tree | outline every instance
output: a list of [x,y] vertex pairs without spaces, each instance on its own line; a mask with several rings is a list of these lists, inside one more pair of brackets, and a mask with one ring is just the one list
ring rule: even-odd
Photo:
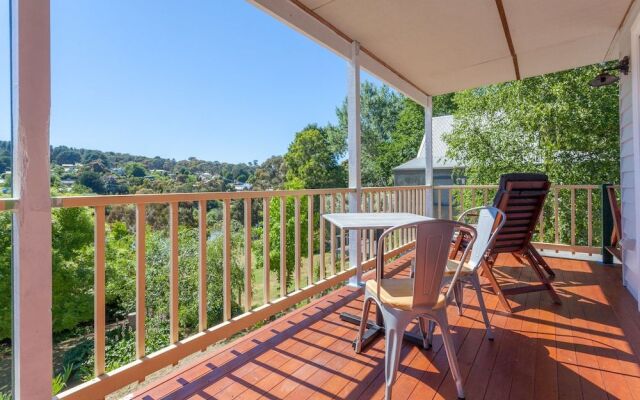
[[[361,84],[361,173],[363,186],[386,186],[389,181],[389,174],[385,174],[379,162],[385,150],[383,144],[388,142],[392,131],[394,130],[403,107],[403,96],[393,91],[387,85],[377,86],[370,82],[366,81]],[[327,128],[329,144],[337,159],[344,157],[347,151],[347,99],[336,111],[338,119],[338,124]]]
[[96,172],[89,170],[85,170],[80,174],[78,178],[78,182],[82,185],[88,188],[92,191],[97,194],[105,194],[106,192],[104,183],[100,174]]
[[[581,68],[462,92],[455,95],[457,107],[453,132],[443,138],[449,147],[448,156],[464,166],[464,173],[470,184],[495,184],[503,172],[544,172],[554,184],[599,184],[605,182],[617,183],[619,179],[619,139],[618,86],[609,86],[596,89],[590,87],[589,82],[600,70],[600,65]],[[586,224],[589,199],[586,193],[578,193],[572,199],[570,191],[559,191],[556,201],[561,205],[575,202],[575,207],[559,207],[559,228],[560,242],[572,241],[571,234],[573,227],[578,233],[574,239],[577,244],[586,245],[588,241]],[[544,216],[546,226],[552,225],[554,212],[551,201],[547,201]],[[601,205],[599,193],[595,190],[590,200],[596,216]],[[572,208],[575,213],[575,227],[570,226]],[[599,242],[599,230],[595,228],[593,242]],[[454,195],[453,203],[461,204],[460,200]]]
[[450,115],[454,114],[457,108],[455,101],[455,93],[446,94],[433,97],[433,117],[441,116]]
[[91,213],[85,208],[62,208],[53,210],[52,248],[53,252],[53,285],[52,289],[53,295],[52,303],[53,325],[54,332],[58,332],[75,327],[81,322],[91,320],[93,316],[93,228]]
[[286,173],[286,165],[283,156],[272,156],[266,160],[259,166],[256,169],[250,181],[257,190],[274,189],[281,189],[284,185]]
[[[274,198],[269,199],[269,226],[260,226],[257,233],[261,236],[264,229],[268,229],[270,238],[269,259],[271,271],[275,273],[276,278],[280,285],[282,285],[280,278],[280,265],[282,254],[280,247],[281,241],[280,218],[281,202],[283,198]],[[291,197],[284,198],[285,204],[285,218],[286,222],[285,233],[285,252],[286,278],[286,287],[290,289],[294,287],[295,251],[295,229],[296,225],[295,214],[295,200]],[[308,233],[308,197],[300,197],[300,243],[307,243]],[[256,268],[264,268],[264,263],[262,241],[256,241],[254,245],[255,262]],[[304,245],[300,247],[300,256],[303,258],[308,256],[308,248]],[[317,231],[314,234],[314,248],[318,249],[318,236]],[[314,216],[316,226],[318,221],[319,216],[316,212]]]
[[145,176],[149,174],[146,168],[142,163],[136,162],[130,162],[125,165],[125,171],[128,176],[140,178]]
[[401,164],[414,158],[416,155],[424,135],[425,126],[424,111],[424,107],[418,104],[409,98],[405,98],[403,102],[403,108],[399,116],[395,128],[391,133],[389,142],[381,144],[385,150],[381,155],[379,161],[380,169],[386,178],[386,184],[392,184],[392,169]]
[[465,173],[470,183],[496,183],[500,174],[512,171],[537,171],[546,173],[555,184],[580,184],[614,182],[619,180],[618,86],[609,86],[596,89],[591,88],[588,83],[599,71],[599,65],[582,68],[460,92],[454,96],[457,107],[453,132],[444,137],[449,149],[447,156],[465,166]]
[[325,131],[315,125],[311,125],[297,133],[294,140],[290,145],[284,159],[287,168],[286,179],[286,185],[289,189],[293,187],[302,188],[320,188],[341,187],[345,185],[345,181],[343,171],[338,164],[336,156],[331,150]]
[[55,162],[60,165],[63,164],[73,164],[81,162],[81,156],[78,151],[74,149],[65,148],[56,154],[55,158]]
[[12,294],[11,290],[12,286],[11,257],[12,247],[11,234],[12,228],[11,217],[11,213],[0,213],[0,340],[6,339],[11,337],[12,299]]

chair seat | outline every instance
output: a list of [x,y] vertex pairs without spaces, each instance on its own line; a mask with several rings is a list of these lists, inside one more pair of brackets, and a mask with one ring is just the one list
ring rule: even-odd
[[[412,310],[413,298],[413,279],[382,279],[380,290],[380,300],[384,303],[389,305],[395,308],[408,311]],[[367,280],[365,289],[375,294],[377,290],[377,285],[375,280]],[[442,308],[446,303],[444,294],[440,294],[437,303],[431,308],[436,309]]]
[[[453,276],[455,273],[460,263],[460,260],[453,260],[449,259],[447,263],[446,268],[444,274],[446,276]],[[465,262],[462,267],[460,272],[460,276],[470,275],[473,271],[471,265],[467,262]]]

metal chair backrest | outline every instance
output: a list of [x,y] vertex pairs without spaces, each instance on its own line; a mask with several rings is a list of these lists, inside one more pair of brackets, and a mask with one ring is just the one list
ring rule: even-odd
[[[377,294],[380,298],[380,284],[382,275],[384,255],[384,238],[396,230],[400,229],[415,228],[416,232],[415,249],[415,263],[412,308],[432,308],[437,302],[440,294],[443,275],[447,264],[451,241],[455,233],[463,228],[471,235],[470,244],[463,254],[462,261],[467,259],[469,251],[476,239],[476,231],[474,227],[457,221],[441,220],[431,220],[414,224],[410,224],[394,227],[387,230],[379,237],[377,262],[378,282]],[[459,275],[460,267],[452,279],[447,296],[451,294],[453,286]]]
[[497,234],[505,223],[506,219],[505,213],[495,207],[484,206],[470,209],[465,211],[458,219],[458,221],[467,223],[466,218],[477,214],[477,220],[476,229],[477,233],[476,240],[472,248],[468,263],[474,271],[480,266],[487,251],[492,246],[495,241]]
[[492,250],[492,254],[509,253],[521,251],[528,247],[532,237],[550,187],[550,183],[546,174],[523,173],[503,174],[500,179],[499,189],[494,199],[494,206],[505,213],[506,219],[504,226],[498,231]]

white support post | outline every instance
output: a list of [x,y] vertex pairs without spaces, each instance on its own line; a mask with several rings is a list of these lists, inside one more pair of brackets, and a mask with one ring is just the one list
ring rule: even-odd
[[[361,185],[361,132],[360,109],[360,77],[359,44],[354,41],[351,47],[351,57],[348,70],[348,103],[347,107],[348,115],[348,163],[349,189],[355,189],[355,192],[349,194],[349,213],[360,213]],[[351,230],[349,233],[349,262],[351,267],[356,269],[356,274],[349,281],[349,285],[354,286],[359,286],[361,282],[362,271],[361,266],[362,257],[361,250],[361,236],[359,231]]]
[[15,399],[50,399],[52,395],[52,294],[51,209],[49,161],[50,80],[50,0],[11,0],[11,88],[12,106],[11,117],[13,145],[13,196],[19,200],[13,219],[13,391]]
[[433,217],[433,200],[434,202],[433,193],[433,154],[432,147],[433,149],[432,130],[432,97],[428,96],[426,104],[424,107],[425,126],[424,133],[424,141],[425,145],[424,149],[425,157],[425,184],[426,188],[425,199],[425,215],[429,217]]

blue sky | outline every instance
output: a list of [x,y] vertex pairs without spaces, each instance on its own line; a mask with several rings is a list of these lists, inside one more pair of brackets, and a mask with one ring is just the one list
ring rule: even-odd
[[[283,154],[295,133],[309,123],[335,122],[335,108],[346,95],[346,61],[244,1],[238,0],[213,1],[199,0],[179,1],[157,0],[52,0],[52,93],[51,144],[64,145],[180,159],[194,156],[202,159],[235,162],[262,161],[273,154]],[[0,60],[0,122],[0,139],[7,139],[7,65],[8,57],[7,0],[0,0]]]

